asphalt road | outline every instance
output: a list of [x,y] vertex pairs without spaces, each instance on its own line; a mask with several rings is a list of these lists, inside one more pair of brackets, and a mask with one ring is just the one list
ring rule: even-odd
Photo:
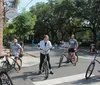
[[[86,53],[82,52],[78,53],[79,57],[79,60],[76,66],[74,66],[70,63],[66,64],[67,63],[62,63],[61,67],[59,68],[58,69],[58,64],[61,53],[61,51],[59,50],[54,51],[56,50],[52,51],[50,55],[51,55],[51,61],[52,67],[54,74],[49,76],[50,77],[46,80],[44,80],[44,76],[43,74],[41,75],[37,75],[38,69],[38,64],[36,65],[22,68],[22,71],[19,73],[18,73],[15,71],[10,72],[9,74],[14,84],[15,85],[100,85],[100,75],[97,70],[99,70],[100,69],[100,65],[96,63],[95,69],[93,73],[91,78],[87,80],[85,78],[85,73],[88,66],[92,60],[93,58],[94,57],[88,54],[90,53]],[[27,50],[25,51],[29,51],[31,50]],[[100,60],[99,56],[98,59],[99,60]],[[63,59],[66,60],[66,59],[67,58]],[[38,53],[37,55],[39,55]],[[37,58],[39,58],[38,56]],[[32,50],[31,51],[32,53]]]

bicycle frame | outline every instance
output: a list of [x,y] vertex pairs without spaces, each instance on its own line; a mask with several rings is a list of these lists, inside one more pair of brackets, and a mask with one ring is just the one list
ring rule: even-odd
[[92,62],[96,62],[95,61],[99,63],[100,65],[100,61],[99,61],[96,59],[97,55],[97,51]]
[[10,62],[8,58],[9,57],[4,56],[6,57],[6,60],[2,62],[4,63],[5,62],[7,66],[8,71],[14,68],[15,60],[16,62],[16,57],[12,58],[10,56],[10,58],[12,61],[13,59],[12,64]]
[[[10,64],[10,63],[7,57],[6,56],[6,61],[8,64],[8,65],[12,67],[13,65],[14,64]],[[13,59],[14,58],[9,58],[13,60],[14,63],[15,58]]]
[[44,62],[47,62],[47,54],[45,54]]
[[47,58],[47,51],[45,51],[45,56],[44,60],[42,64],[42,66],[43,68],[45,64],[48,63]]

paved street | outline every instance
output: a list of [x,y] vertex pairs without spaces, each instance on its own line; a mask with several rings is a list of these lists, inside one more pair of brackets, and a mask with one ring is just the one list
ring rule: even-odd
[[[27,47],[26,45],[25,50],[25,52],[27,56],[26,61],[24,57],[23,63],[24,62],[26,62],[26,66],[21,69],[23,70],[19,73],[18,73],[15,71],[13,71],[10,73],[9,74],[11,77],[13,81],[14,85],[100,85],[100,76],[99,76],[100,74],[96,71],[100,69],[100,66],[96,63],[95,69],[93,73],[91,78],[87,80],[85,80],[85,73],[87,68],[91,61],[93,57],[94,56],[90,56],[88,52],[82,53],[84,52],[80,52],[78,53],[79,57],[79,61],[76,66],[74,66],[70,63],[67,64],[65,63],[64,62],[60,68],[58,68],[58,64],[59,58],[61,54],[61,50],[54,50],[50,53],[51,57],[51,61],[52,67],[54,74],[49,76],[50,77],[46,80],[44,80],[44,76],[42,75],[37,75],[38,69],[39,57],[39,53],[36,48],[31,47]],[[32,65],[32,61],[30,64],[30,60],[32,60],[33,58],[33,62],[37,62],[36,64]],[[99,56],[98,59],[99,60],[100,60]],[[66,60],[65,58],[64,60]],[[35,59],[37,60],[34,60]],[[24,64],[25,66],[25,63]]]

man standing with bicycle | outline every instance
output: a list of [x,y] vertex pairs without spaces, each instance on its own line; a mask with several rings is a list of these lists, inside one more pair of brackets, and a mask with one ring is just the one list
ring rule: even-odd
[[[49,40],[49,36],[48,35],[44,35],[44,39],[40,41],[40,59],[39,70],[39,74],[41,74],[41,70],[43,62],[44,62],[45,57],[46,54],[47,58],[48,64],[49,64],[50,74],[53,74],[51,67],[50,60],[50,58],[49,53],[51,48],[52,50],[52,45],[50,41]],[[44,50],[45,51],[47,51],[47,53],[45,54]]]
[[[67,49],[68,53],[71,52],[75,52],[78,47],[78,43],[76,39],[75,40],[74,35],[72,35],[70,41],[69,39],[68,51]],[[69,57],[69,54],[66,55]],[[67,62],[69,62],[68,60]],[[75,56],[75,53],[74,54]]]
[[[17,39],[14,39],[13,43],[11,44],[11,47],[10,47],[10,55],[8,54],[9,57],[11,55],[11,56],[15,56],[16,57],[16,62],[19,64],[17,61],[18,61],[18,58],[17,57],[22,57],[22,55],[21,52],[23,52],[23,49],[20,44],[18,44],[18,40]],[[20,72],[21,69],[21,67],[20,70],[18,72]],[[20,65],[19,65],[20,66]]]

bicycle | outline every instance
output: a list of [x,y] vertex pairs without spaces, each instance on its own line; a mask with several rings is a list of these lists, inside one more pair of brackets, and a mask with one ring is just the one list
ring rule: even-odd
[[[13,55],[14,56],[7,57],[9,56],[4,56],[6,60],[1,62],[2,64],[2,68],[7,70],[8,71],[13,70],[11,69],[16,69],[14,70],[19,71],[21,69],[22,65],[22,61],[20,57],[17,57]],[[9,60],[9,58],[12,62],[11,64]]]
[[76,65],[77,61],[78,63],[78,58],[77,51],[75,51],[75,55],[74,56],[74,52],[68,52],[68,56],[69,55],[67,58],[67,53],[65,49],[64,50],[60,57],[58,68],[61,67],[61,63],[62,63],[64,57],[66,57],[67,61],[71,62],[75,67]]
[[93,59],[88,67],[86,71],[85,78],[88,79],[89,79],[91,75],[93,72],[95,65],[96,62],[100,64],[100,60],[99,62],[96,58],[97,57],[97,53],[99,52],[95,51],[95,55]]
[[[13,83],[6,70],[1,68],[0,71],[0,85],[13,85]],[[0,59],[4,58],[4,56],[0,56]]]
[[[48,49],[47,51],[43,51],[45,52],[45,56],[44,61],[42,65],[41,71],[45,73],[45,78],[46,80],[49,76],[49,65],[47,59],[47,55]],[[42,48],[41,50],[43,50]]]

